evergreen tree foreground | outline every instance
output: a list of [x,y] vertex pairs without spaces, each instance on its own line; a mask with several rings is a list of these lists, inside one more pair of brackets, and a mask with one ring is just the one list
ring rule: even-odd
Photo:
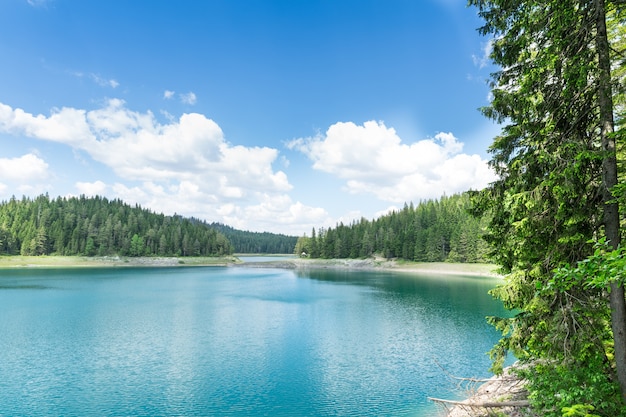
[[624,292],[624,255],[620,243],[621,237],[619,203],[624,201],[624,181],[619,177],[618,149],[625,136],[620,126],[624,119],[624,1],[583,0],[470,0],[486,23],[480,31],[493,37],[492,59],[500,68],[492,77],[492,100],[484,115],[505,126],[490,148],[492,165],[500,178],[474,198],[474,208],[478,215],[489,215],[491,219],[486,237],[492,248],[491,254],[506,276],[506,282],[491,292],[516,314],[511,318],[490,318],[491,322],[502,332],[502,338],[491,352],[495,370],[500,371],[507,354],[512,353],[526,365],[520,373],[528,380],[529,396],[535,414],[545,416],[626,416],[626,316]]

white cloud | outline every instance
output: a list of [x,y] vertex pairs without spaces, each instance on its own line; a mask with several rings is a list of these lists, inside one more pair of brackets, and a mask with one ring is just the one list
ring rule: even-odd
[[180,94],[179,96],[182,103],[192,105],[196,104],[197,100],[195,93],[191,92],[187,92],[189,93]]
[[[215,221],[244,225],[250,230],[280,230],[284,233],[301,233],[301,223],[308,229],[325,213],[323,209],[305,206],[299,202],[291,202],[287,194],[292,188],[285,173],[272,167],[279,160],[279,152],[274,148],[234,146],[225,141],[221,128],[212,120],[198,113],[183,114],[177,119],[162,123],[150,112],[136,112],[127,108],[124,100],[110,99],[100,108],[93,110],[69,108],[53,109],[50,115],[34,115],[23,110],[0,103],[0,132],[63,144],[109,167],[122,180],[111,185],[100,181],[74,183],[75,190],[82,195],[103,194],[169,214],[178,213]],[[2,168],[34,180],[35,173],[40,172],[40,177],[44,177],[45,162],[34,155],[30,155],[20,164],[22,171],[17,170],[5,161],[0,160]],[[30,176],[25,175],[23,166],[31,166]],[[0,176],[3,184],[7,181]]]
[[50,172],[48,163],[38,156],[32,153],[28,153],[20,157],[12,158],[0,158],[0,195],[7,196],[8,193],[22,195],[37,195],[45,192],[50,189],[49,181],[53,177]]
[[313,227],[317,228],[321,225],[329,225],[334,224],[327,211],[323,208],[306,206],[300,202],[294,202],[287,194],[279,196],[264,194],[259,197],[260,202],[258,204],[245,207],[240,210],[232,206],[223,208],[229,210],[229,214],[225,215],[228,222],[243,230],[250,229],[250,224],[248,219],[253,219],[256,224],[263,225],[262,229],[269,230],[292,235],[301,235],[306,232],[310,231]]
[[[189,93],[182,93],[178,94],[179,100],[180,98],[181,103],[186,104],[193,105],[197,103],[197,98],[196,94],[192,92],[187,92]],[[165,90],[163,94],[163,99],[168,100],[173,99],[176,93],[172,90]]]
[[114,79],[108,79],[98,74],[94,73],[86,73],[79,71],[69,71],[70,74],[78,78],[82,78],[86,77],[90,79],[98,85],[102,87],[109,87],[114,89],[119,87],[120,83]]
[[228,201],[207,193],[197,184],[190,182],[182,182],[178,184],[165,187],[153,182],[146,182],[139,185],[130,187],[124,184],[118,183],[111,186],[115,197],[131,204],[137,203],[144,207],[150,207],[164,213],[176,213],[193,216],[211,221],[219,221],[241,230],[268,231],[293,235],[300,235],[314,227],[334,224],[328,213],[323,208],[306,206],[300,202],[294,202],[287,194],[273,193],[256,193],[255,197],[250,204],[244,204],[236,200]]
[[32,181],[43,181],[49,178],[48,165],[45,161],[36,155],[31,153],[15,158],[0,158],[0,180],[6,181],[26,183]]
[[395,211],[399,211],[401,209],[394,205],[393,205],[386,208],[375,213],[375,218],[381,217],[389,214]]
[[88,111],[70,108],[54,109],[50,116],[33,115],[0,103],[0,131],[63,143],[85,152],[98,161],[108,166],[124,179],[146,181],[188,181],[198,184],[208,190],[213,190],[218,184],[217,192],[222,189],[231,196],[233,187],[240,189],[239,196],[244,196],[250,191],[282,192],[292,189],[283,171],[274,171],[272,165],[277,158],[279,152],[273,148],[232,146],[226,142],[219,126],[212,120],[198,113],[183,114],[177,121],[161,125],[151,112],[141,113],[128,110],[122,100],[112,99],[107,102],[106,106],[96,110]]
[[75,186],[79,193],[88,196],[105,195],[107,190],[107,185],[99,180],[94,182],[76,182]]
[[114,79],[106,79],[96,74],[92,73],[91,72],[90,76],[94,82],[95,82],[99,85],[105,87],[117,88],[119,86],[119,82]]
[[10,106],[0,103],[0,131],[16,134],[23,134],[27,136],[70,144],[77,144],[89,139],[91,135],[89,128],[84,119],[86,111],[71,108],[53,109],[51,116],[47,117],[42,115],[35,116],[20,109],[12,109]]
[[490,39],[482,45],[481,55],[472,55],[472,58],[474,65],[481,69],[485,67],[489,64],[491,52],[493,51],[493,39]]
[[398,203],[438,197],[445,193],[449,194],[465,191],[470,188],[482,188],[495,179],[494,175],[487,165],[479,156],[462,154],[463,145],[452,133],[439,133],[433,138],[405,144],[392,127],[388,128],[381,122],[368,121],[361,126],[351,122],[334,124],[323,134],[312,138],[296,139],[287,144],[288,148],[300,150],[313,161],[313,168],[335,175],[345,181],[347,191],[356,194],[372,194],[381,200]]
[[51,0],[27,0],[27,3],[33,7],[46,7],[47,5]]

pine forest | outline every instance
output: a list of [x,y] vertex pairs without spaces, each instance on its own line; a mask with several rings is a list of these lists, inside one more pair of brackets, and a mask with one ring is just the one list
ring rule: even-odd
[[137,206],[133,207],[118,200],[111,201],[101,197],[87,198],[83,196],[79,197],[51,199],[44,195],[33,199],[23,198],[19,200],[14,198],[0,205],[0,254],[40,255],[73,255],[100,256],[111,255],[134,256],[218,256],[231,254],[234,248],[225,236],[202,222],[177,216],[168,216],[157,214]]
[[469,193],[443,197],[437,200],[429,200],[421,202],[417,205],[405,204],[402,210],[395,211],[371,221],[363,218],[348,225],[340,224],[333,228],[312,229],[311,236],[303,236],[299,238],[294,251],[296,255],[317,258],[363,258],[376,255],[388,258],[397,258],[409,261],[428,262],[488,262],[488,247],[482,237],[487,221],[487,217],[476,218],[470,214],[471,201]]

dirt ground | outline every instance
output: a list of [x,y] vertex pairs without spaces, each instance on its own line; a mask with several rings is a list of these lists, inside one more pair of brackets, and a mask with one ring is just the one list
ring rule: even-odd
[[472,388],[473,384],[468,385],[468,399],[460,402],[446,402],[433,399],[447,412],[447,417],[478,417],[499,416],[518,417],[530,415],[526,399],[525,383],[509,371],[511,370],[507,367],[502,375],[493,377],[483,383],[475,389]]

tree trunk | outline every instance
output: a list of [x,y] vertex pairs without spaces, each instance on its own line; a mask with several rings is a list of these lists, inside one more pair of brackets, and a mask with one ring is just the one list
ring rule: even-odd
[[[617,174],[616,151],[614,132],[613,106],[612,95],[609,48],[606,25],[605,0],[595,0],[596,12],[597,49],[599,70],[598,100],[600,112],[601,133],[602,147],[605,153],[603,160],[603,177],[604,221],[606,237],[610,245],[613,249],[617,248],[620,242],[620,231],[618,206],[610,191],[618,182]],[[617,375],[623,399],[626,401],[626,300],[623,286],[617,283],[611,283],[609,300],[611,309],[611,315]]]

